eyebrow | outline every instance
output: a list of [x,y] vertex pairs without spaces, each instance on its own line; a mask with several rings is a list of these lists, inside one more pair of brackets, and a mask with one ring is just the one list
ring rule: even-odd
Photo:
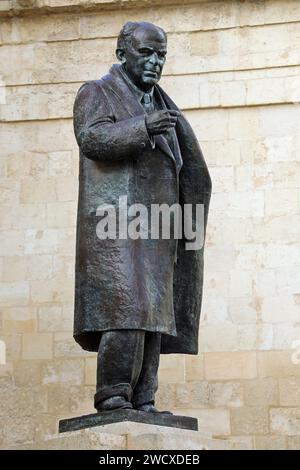
[[[155,49],[149,46],[142,46],[138,47],[139,51],[141,49],[147,49],[152,51],[156,50]],[[167,52],[167,49],[159,49],[158,52]]]

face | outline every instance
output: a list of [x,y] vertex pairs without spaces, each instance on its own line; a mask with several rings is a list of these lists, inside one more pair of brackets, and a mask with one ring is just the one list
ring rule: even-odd
[[132,80],[138,87],[144,91],[147,91],[153,87],[159,80],[161,76],[164,64],[166,59],[167,47],[166,39],[163,33],[159,30],[153,27],[154,28],[139,28],[134,31],[131,42],[119,56],[128,74]]

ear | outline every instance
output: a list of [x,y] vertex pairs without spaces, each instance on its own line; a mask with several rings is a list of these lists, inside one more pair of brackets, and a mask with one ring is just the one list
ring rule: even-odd
[[124,64],[126,63],[125,51],[122,49],[116,49],[116,56],[121,63]]

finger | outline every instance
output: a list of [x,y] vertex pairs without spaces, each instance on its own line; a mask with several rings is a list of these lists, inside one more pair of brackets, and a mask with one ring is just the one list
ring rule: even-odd
[[176,123],[178,118],[176,117],[168,116],[170,117],[165,117],[160,121],[163,123],[175,122]]
[[168,110],[168,111],[171,116],[175,116],[179,117],[181,113],[179,111],[171,109]]
[[161,127],[161,131],[165,132],[172,128],[176,127],[175,126],[174,124],[171,124]]

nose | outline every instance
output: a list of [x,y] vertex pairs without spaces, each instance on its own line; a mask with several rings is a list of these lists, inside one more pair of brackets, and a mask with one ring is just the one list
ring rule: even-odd
[[149,59],[149,62],[154,65],[157,65],[159,61],[158,56],[159,55],[155,52],[153,52]]

